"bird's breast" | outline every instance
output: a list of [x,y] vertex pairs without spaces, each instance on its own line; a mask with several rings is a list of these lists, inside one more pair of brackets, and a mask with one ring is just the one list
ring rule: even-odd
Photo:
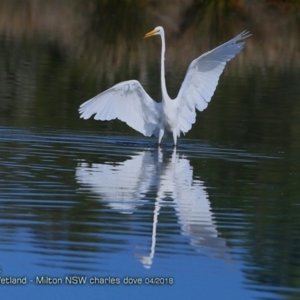
[[164,103],[163,108],[163,115],[162,117],[165,129],[168,131],[172,132],[177,126],[178,122],[178,110],[176,106],[171,102],[169,103]]

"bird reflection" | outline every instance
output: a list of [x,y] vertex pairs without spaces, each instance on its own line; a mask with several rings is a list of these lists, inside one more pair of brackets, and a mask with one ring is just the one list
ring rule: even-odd
[[147,193],[155,191],[155,198],[152,227],[151,246],[144,255],[138,255],[141,262],[146,268],[150,268],[153,262],[155,252],[157,232],[158,218],[162,207],[169,206],[173,207],[176,213],[177,221],[180,225],[182,235],[188,237],[190,244],[202,253],[213,253],[219,257],[226,257],[226,243],[224,239],[219,236],[210,205],[208,194],[202,181],[193,178],[193,170],[188,159],[183,155],[179,155],[174,148],[171,156],[164,152],[159,147],[157,152],[144,151],[138,152],[129,159],[124,162],[119,164],[99,163],[88,163],[84,161],[79,161],[76,171],[76,178],[78,182],[89,189],[96,197],[100,198],[105,202],[113,209],[123,213],[132,214],[141,206],[149,203],[151,198],[147,197]]
[[153,158],[149,152],[141,152],[121,164],[106,164],[79,162],[76,171],[76,177],[78,182],[89,186],[90,191],[99,197],[101,195],[102,200],[107,202],[112,209],[116,209],[122,213],[132,213],[136,207],[148,202],[142,198],[148,190],[150,186],[154,171],[155,166]]

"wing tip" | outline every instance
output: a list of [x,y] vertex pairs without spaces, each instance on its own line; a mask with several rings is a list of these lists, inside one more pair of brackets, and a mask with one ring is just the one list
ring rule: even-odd
[[251,36],[252,36],[252,32],[251,34],[250,31],[245,30],[242,32],[237,36],[238,40],[245,39]]

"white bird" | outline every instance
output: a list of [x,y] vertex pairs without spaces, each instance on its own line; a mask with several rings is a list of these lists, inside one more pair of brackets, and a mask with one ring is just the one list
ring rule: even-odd
[[202,111],[206,108],[212,97],[218,83],[219,77],[223,71],[226,63],[242,50],[245,42],[238,42],[250,36],[249,32],[244,31],[234,38],[214,49],[203,54],[191,62],[177,97],[173,100],[169,97],[166,89],[164,59],[165,59],[165,35],[163,27],[159,26],[144,36],[146,38],[156,35],[160,35],[162,44],[161,57],[161,78],[162,102],[158,103],[150,97],[137,80],[130,80],[119,83],[82,104],[79,109],[80,117],[84,119],[88,119],[95,114],[94,120],[107,120],[118,119],[124,122],[132,128],[146,136],[156,135],[159,145],[166,131],[172,132],[175,147],[180,133],[185,133],[189,131],[196,120],[196,109]]

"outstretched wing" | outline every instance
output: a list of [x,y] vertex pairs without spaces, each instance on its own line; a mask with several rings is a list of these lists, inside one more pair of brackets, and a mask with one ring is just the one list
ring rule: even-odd
[[146,136],[151,136],[160,121],[161,115],[160,103],[155,102],[146,92],[138,81],[134,80],[119,83],[82,104],[79,108],[80,118],[87,119],[95,114],[94,120],[107,120],[118,119],[127,123],[128,125]]
[[218,83],[219,78],[225,67],[226,63],[242,50],[245,42],[238,42],[250,36],[249,32],[244,31],[229,41],[195,59],[190,65],[177,97],[179,113],[178,118],[178,135],[181,130],[184,133],[191,129],[191,125],[195,122],[196,113],[195,112],[195,108],[202,112],[206,108],[212,97]]

